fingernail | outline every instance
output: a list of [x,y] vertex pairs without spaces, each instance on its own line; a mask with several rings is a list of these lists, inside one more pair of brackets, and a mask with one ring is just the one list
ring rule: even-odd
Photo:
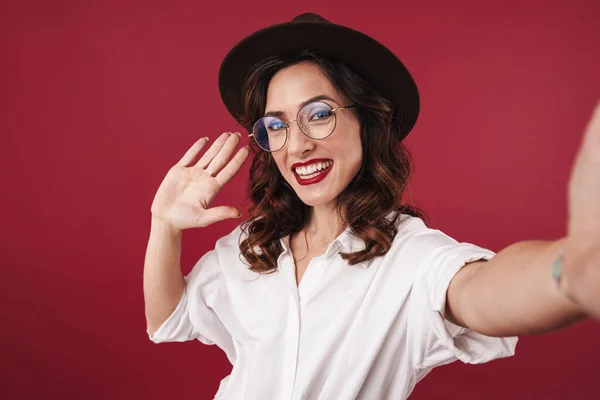
[[238,136],[239,137],[241,138],[241,134],[239,132],[235,132]]

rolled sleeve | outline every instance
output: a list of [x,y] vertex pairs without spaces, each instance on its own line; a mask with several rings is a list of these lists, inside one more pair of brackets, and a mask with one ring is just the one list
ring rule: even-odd
[[154,333],[152,336],[148,330],[147,331],[150,340],[155,343],[172,342],[183,342],[197,339],[201,341],[202,343],[210,345],[215,343],[200,335],[195,329],[190,319],[189,313],[188,298],[186,291],[184,291],[178,304],[173,312]]
[[223,294],[223,285],[220,270],[218,255],[214,249],[204,255],[196,264],[188,275],[184,277],[185,281],[185,289],[179,302],[174,310],[153,335],[147,331],[150,340],[155,343],[172,342],[183,342],[197,339],[207,345],[217,344],[220,348],[229,349],[232,341],[231,337],[216,310],[223,306],[219,303],[227,296]]
[[423,329],[429,329],[428,335],[421,363],[417,368],[427,370],[437,366],[452,362],[458,359],[465,363],[476,364],[483,363],[496,359],[514,355],[518,337],[506,337],[502,338],[485,336],[472,330],[455,325],[444,318],[447,292],[450,282],[457,272],[466,264],[480,260],[489,260],[496,254],[492,252],[469,243],[459,243],[440,232],[438,240],[442,242],[427,258],[413,287],[413,297],[412,306],[418,308],[418,312],[423,314]]
[[189,340],[193,335],[193,325],[192,325],[188,315],[189,312],[187,295],[184,291],[178,304],[173,312],[154,333],[152,336],[147,329],[147,333],[151,341],[155,343],[159,343],[171,341],[180,342]]

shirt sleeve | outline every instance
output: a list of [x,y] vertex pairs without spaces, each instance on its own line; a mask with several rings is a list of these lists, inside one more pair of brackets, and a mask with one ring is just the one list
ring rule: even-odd
[[209,345],[216,344],[227,352],[233,349],[232,338],[219,315],[218,310],[226,306],[227,298],[220,267],[218,254],[217,250],[211,250],[202,257],[195,265],[190,273],[185,278],[185,289],[179,302],[172,314],[168,317],[152,336],[147,330],[150,340],[155,343],[170,342],[182,342],[197,339],[203,343]]
[[492,252],[469,243],[460,243],[436,230],[437,234],[434,240],[438,246],[427,256],[417,276],[411,292],[410,310],[411,314],[417,316],[417,325],[421,325],[422,334],[427,338],[423,343],[422,359],[417,368],[423,375],[434,367],[452,362],[458,359],[465,363],[477,364],[514,355],[518,337],[491,337],[480,334],[470,329],[460,327],[448,321],[444,317],[447,291],[451,280],[458,271],[467,263],[482,260],[489,260],[496,254]]

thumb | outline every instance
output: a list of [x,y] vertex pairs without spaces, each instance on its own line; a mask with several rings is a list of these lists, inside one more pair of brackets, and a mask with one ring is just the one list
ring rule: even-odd
[[205,211],[202,220],[206,226],[222,220],[227,219],[237,218],[241,217],[241,212],[234,207],[224,206],[217,206],[209,209]]

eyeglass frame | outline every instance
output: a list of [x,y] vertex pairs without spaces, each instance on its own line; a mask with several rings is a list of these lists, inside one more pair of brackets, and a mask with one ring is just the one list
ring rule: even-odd
[[[311,139],[316,140],[322,140],[327,138],[332,135],[335,130],[337,126],[337,111],[340,110],[356,107],[356,105],[354,104],[333,108],[329,104],[322,101],[317,100],[317,101],[312,102],[305,105],[298,110],[295,120],[282,121],[281,119],[276,117],[278,119],[284,124],[286,131],[286,137],[285,141],[281,147],[277,150],[273,151],[264,149],[258,142],[255,137],[253,132],[247,136],[252,137],[257,145],[264,151],[271,153],[281,151],[285,146],[289,138],[289,134],[290,128],[289,124],[292,122],[296,122],[299,129],[304,135]],[[300,112],[306,107],[315,103],[321,103],[326,105],[330,107],[334,115],[335,119],[335,125],[331,132],[326,136],[322,138],[314,138],[310,136],[305,132],[297,121]],[[266,117],[260,117],[253,125],[253,131],[256,123]]]

